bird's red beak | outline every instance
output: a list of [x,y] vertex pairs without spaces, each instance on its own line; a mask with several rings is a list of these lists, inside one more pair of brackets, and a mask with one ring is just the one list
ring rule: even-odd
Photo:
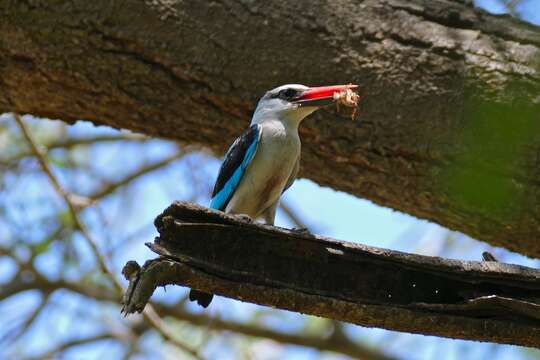
[[313,87],[306,90],[299,95],[294,101],[294,103],[303,106],[313,106],[318,107],[332,104],[334,101],[334,94],[349,89],[354,89],[358,87],[358,85],[349,84],[347,85],[338,85],[317,87]]

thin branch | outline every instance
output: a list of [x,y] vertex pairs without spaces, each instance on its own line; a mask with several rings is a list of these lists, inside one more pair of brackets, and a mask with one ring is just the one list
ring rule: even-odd
[[57,139],[53,142],[44,145],[49,150],[60,148],[66,148],[68,149],[77,146],[92,145],[97,143],[126,141],[135,142],[147,141],[151,138],[143,135],[133,134],[120,134],[118,135],[98,135],[93,137],[87,138],[77,138],[71,137],[63,139]]
[[28,360],[49,359],[57,358],[56,355],[60,354],[73,347],[87,344],[105,340],[112,340],[116,338],[114,334],[110,333],[105,333],[83,338],[70,340],[62,343],[55,347],[56,348],[51,349],[44,353],[34,357],[28,357],[24,359]]
[[[153,305],[148,305],[144,311],[144,315],[147,320],[154,328],[158,329],[161,334],[165,336],[165,338],[171,339],[173,344],[178,344],[179,342],[178,340],[174,340],[175,338],[173,334],[164,326],[163,322],[159,316],[155,311],[152,306]],[[191,349],[180,342],[182,350],[189,353],[193,358],[201,360],[203,359],[201,355],[199,355],[197,351]]]
[[[162,316],[167,316],[179,321],[183,321],[198,327],[208,327],[220,331],[229,331],[248,336],[269,339],[280,343],[308,347],[323,351],[328,351],[368,360],[391,360],[392,358],[353,341],[347,338],[338,342],[332,337],[323,337],[312,335],[297,335],[281,332],[250,324],[230,320],[226,320],[206,314],[194,314],[184,309],[181,301],[175,304],[153,303],[156,312]],[[11,290],[0,288],[0,299],[6,298],[7,292],[11,295],[28,290],[52,291],[63,289],[96,300],[118,304],[118,297],[108,288],[99,288],[94,285],[88,285],[63,281],[51,281],[44,278],[17,285],[21,280],[15,281]]]
[[183,157],[186,154],[183,152],[178,152],[176,153],[156,162],[142,167],[118,181],[108,185],[88,196],[90,198],[94,200],[100,199],[112,193],[117,190],[117,189],[126,185],[138,178],[152,172],[164,167]]
[[[49,179],[55,189],[63,198],[70,212],[75,227],[82,234],[96,259],[102,272],[109,277],[116,291],[120,293],[123,291],[122,285],[110,270],[109,270],[105,259],[99,251],[98,244],[81,220],[78,214],[78,209],[74,204],[70,195],[61,185],[49,166],[45,155],[41,152],[26,126],[19,114],[14,114],[15,119],[21,130],[32,151],[37,158],[43,170]],[[156,321],[151,309],[145,311],[143,315],[148,322],[154,325],[155,328],[163,337],[174,345],[193,356],[196,352],[181,342],[171,337],[170,333],[161,322]]]
[[501,0],[500,2],[502,3],[503,7],[505,7],[508,12],[509,13],[513,16],[517,18],[519,18],[520,17],[517,11],[517,7],[521,1],[522,0]]
[[[93,145],[97,143],[125,141],[134,142],[138,142],[147,141],[149,138],[143,135],[127,134],[122,134],[118,135],[100,135],[89,138],[73,138],[73,137],[57,139],[43,145],[47,152],[56,149],[70,149],[77,146]],[[0,160],[0,164],[10,164],[19,161],[24,158],[34,155],[32,151],[21,151],[21,152],[5,159]]]
[[124,355],[123,354],[122,360],[131,360],[134,356],[136,354],[140,351],[140,349],[137,343],[133,342],[135,343],[130,343],[128,346],[128,348]]
[[281,201],[279,205],[279,206],[283,211],[285,214],[294,225],[296,228],[303,229],[307,229],[312,232],[314,230],[309,228],[306,224],[291,207],[287,202],[283,201]]
[[[306,337],[287,334],[233,322],[228,322],[205,316],[199,317],[190,313],[184,312],[174,314],[177,319],[188,321],[194,325],[202,326],[207,325],[209,321],[213,322],[212,327],[217,329],[233,331],[251,336],[268,338],[279,342],[311,347],[323,351],[332,351],[358,357],[359,356],[369,359],[390,359],[369,349],[358,346],[350,341],[337,343],[332,339],[328,339],[316,337]],[[83,226],[78,216],[78,209],[71,202],[71,195],[64,190],[48,165],[44,154],[41,154],[19,116],[17,122],[24,127],[23,133],[25,136],[44,171],[48,176],[58,193],[63,196],[74,218],[77,229],[81,231],[87,240],[96,243]],[[143,168],[93,195],[92,198],[99,198],[105,196],[138,177],[169,164],[184,155],[179,153]],[[163,322],[152,308],[146,307],[144,315],[147,321],[165,338],[197,359],[201,358],[197,352],[174,340],[174,335],[170,333]],[[49,291],[53,288],[64,288],[81,293],[94,298],[105,291],[89,290],[85,287],[65,282],[48,283],[45,288]],[[20,287],[11,287],[11,295],[15,291],[36,288],[30,284],[20,284]],[[113,294],[103,297],[110,301],[116,298]],[[106,274],[110,275],[108,268],[102,265],[102,269]],[[94,253],[100,255],[96,245]],[[105,265],[105,258],[100,262]],[[167,309],[161,305],[160,310]]]
[[247,336],[273,340],[279,343],[303,346],[321,351],[326,351],[338,353],[361,359],[370,360],[390,360],[394,358],[378,351],[354,342],[344,334],[343,337],[337,338],[330,336],[326,337],[318,336],[290,334],[269,329],[254,325],[229,320],[225,320],[202,313],[200,314],[193,314],[178,306],[171,306],[163,304],[154,304],[160,314],[172,317],[178,320],[190,323],[191,325],[203,327],[210,325],[212,329],[223,331],[229,331]]
[[[72,201],[70,195],[61,185],[49,166],[45,155],[38,147],[25,124],[22,120],[19,114],[14,114],[15,119],[24,137],[31,149],[33,153],[38,160],[42,169],[46,174],[57,193],[62,196],[69,210],[75,227],[83,235],[91,249],[93,254],[95,257],[102,272],[106,274],[110,274],[105,260],[101,255],[96,241],[83,224],[78,215],[78,210]],[[122,288],[118,281],[112,275],[113,284],[119,292]]]
[[15,330],[12,330],[5,334],[4,337],[0,338],[0,344],[5,343],[13,339],[18,338],[22,335],[29,329],[47,305],[51,293],[45,292],[42,299],[40,303],[31,313],[24,321],[23,323],[18,326]]

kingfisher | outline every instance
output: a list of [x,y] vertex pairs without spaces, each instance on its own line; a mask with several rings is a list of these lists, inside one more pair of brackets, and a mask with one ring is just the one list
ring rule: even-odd
[[[300,161],[301,145],[298,129],[303,119],[321,107],[335,102],[334,94],[358,87],[352,84],[315,87],[309,87],[298,84],[287,84],[268,91],[259,101],[252,118],[250,127],[232,143],[226,154],[213,189],[210,207],[228,213],[255,220],[261,218],[266,224],[273,225],[280,197],[293,183],[298,173]],[[210,303],[214,295],[192,289],[188,298],[206,308]]]

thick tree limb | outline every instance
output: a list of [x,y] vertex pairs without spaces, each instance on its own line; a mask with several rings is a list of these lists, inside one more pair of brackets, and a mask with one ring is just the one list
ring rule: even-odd
[[241,0],[200,1],[193,4],[179,0],[161,1],[18,1],[0,0],[0,112],[14,111],[70,121],[82,119],[205,146],[221,153],[247,124],[257,98],[268,88],[291,81],[312,84],[351,82],[361,84],[361,122],[352,122],[322,111],[302,127],[304,149],[301,175],[323,184],[426,219],[497,245],[531,256],[540,256],[540,168],[538,164],[540,95],[540,34],[537,28],[506,16],[496,16],[474,9],[468,0],[392,0],[278,1],[256,2]]
[[540,270],[496,262],[468,262],[409,254],[359,245],[262,225],[248,224],[220,212],[187,203],[176,202],[157,218],[155,223],[160,235],[150,247],[161,256],[146,263],[141,270],[134,262],[129,262],[124,270],[130,281],[130,286],[124,297],[124,310],[126,314],[142,310],[158,285],[177,284],[245,301],[364,325],[409,332],[457,338],[540,347]]

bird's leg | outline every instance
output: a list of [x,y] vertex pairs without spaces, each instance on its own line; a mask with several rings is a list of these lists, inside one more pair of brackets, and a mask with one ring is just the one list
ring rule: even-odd
[[262,214],[262,216],[265,222],[265,224],[270,225],[274,225],[276,210],[279,203],[279,200],[278,200],[264,211]]

